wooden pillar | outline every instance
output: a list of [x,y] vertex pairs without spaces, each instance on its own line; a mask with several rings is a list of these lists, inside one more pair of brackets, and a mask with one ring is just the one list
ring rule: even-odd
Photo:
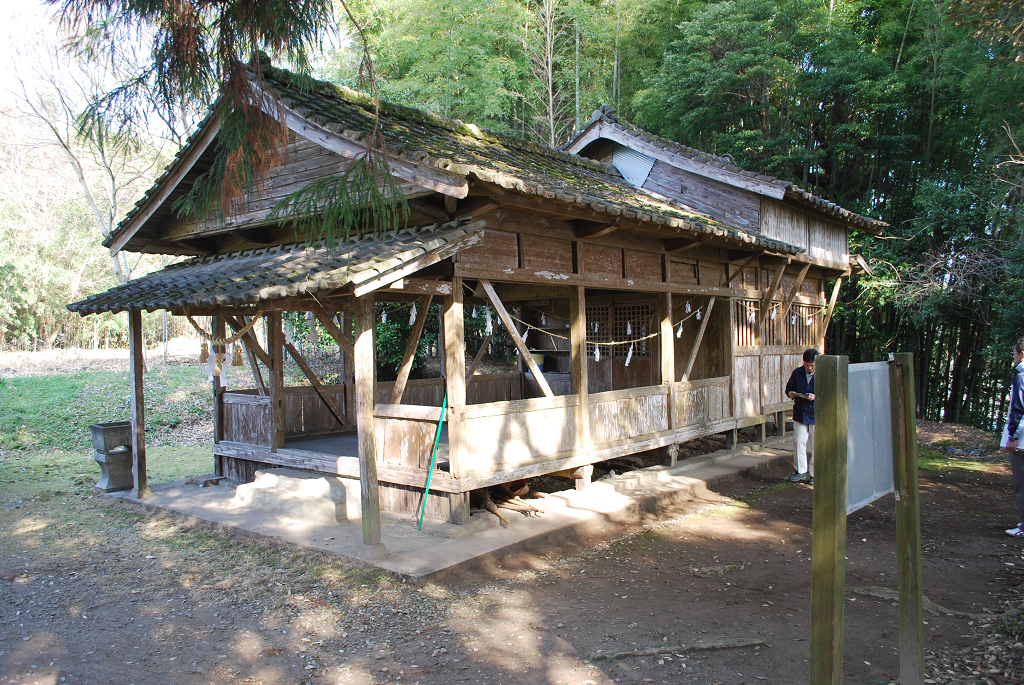
[[464,436],[466,395],[465,342],[464,335],[463,282],[461,277],[455,276],[452,280],[452,290],[450,295],[445,296],[443,306],[444,365],[446,373],[446,388],[448,404],[447,416],[449,451],[449,465],[451,476],[462,477],[468,472],[468,457],[464,449]]
[[[223,438],[223,417],[224,413],[223,402],[223,394],[225,389],[222,385],[219,372],[227,362],[226,355],[226,346],[222,344],[211,344],[215,362],[213,366],[214,370],[212,385],[214,400],[214,443],[219,443]],[[211,330],[214,338],[224,339],[226,335],[225,319],[214,315],[211,319]]]
[[784,437],[786,432],[786,420],[787,412],[781,411],[776,413],[776,437]]
[[730,450],[734,449],[738,442],[738,430],[734,428],[725,432],[726,442],[725,449]]
[[139,500],[151,494],[148,486],[146,458],[144,392],[143,381],[144,367],[141,311],[131,309],[128,313],[129,323],[130,370],[131,396],[130,406],[131,416],[131,434],[134,484],[131,496]]
[[[660,355],[661,381],[662,385],[668,385],[676,381],[675,370],[675,346],[672,323],[672,293],[659,293],[660,332]],[[669,390],[666,404],[667,412],[667,425],[669,429],[674,428],[673,421],[674,409],[672,405],[673,393]]]
[[374,410],[376,377],[375,372],[375,322],[374,293],[355,299],[355,335],[354,350],[356,417],[361,490],[361,504],[363,543],[371,548],[369,555],[373,560],[387,555],[381,542],[380,508],[376,464],[375,426],[373,414]]
[[923,583],[922,574],[918,475],[913,355],[909,353],[891,354],[889,367],[894,467],[894,483],[896,495],[897,553],[899,616],[899,634],[900,682],[909,685],[921,685],[924,681]]
[[570,288],[570,346],[572,383],[578,399],[578,405],[576,409],[576,447],[581,450],[587,449],[591,444],[588,402],[589,383],[586,338],[587,325],[585,303],[585,288],[580,286]]
[[842,284],[842,277],[836,279],[824,319],[823,319],[819,342],[819,348],[821,352],[825,352],[825,340],[827,333],[827,329],[830,323]]
[[282,312],[273,312],[266,317],[268,353],[273,365],[269,370],[269,393],[271,408],[271,418],[270,443],[271,451],[275,452],[279,449],[285,447],[286,421],[284,390],[285,386],[284,377],[284,338],[282,326]]
[[586,465],[578,468],[572,474],[574,478],[575,488],[578,491],[586,491],[592,482],[593,470],[593,465]]
[[815,405],[816,423],[814,451],[815,467],[812,532],[812,578],[810,666],[810,682],[814,685],[842,685],[843,658],[846,522],[846,505],[848,442],[848,358],[844,356],[819,355],[816,360],[815,389]]

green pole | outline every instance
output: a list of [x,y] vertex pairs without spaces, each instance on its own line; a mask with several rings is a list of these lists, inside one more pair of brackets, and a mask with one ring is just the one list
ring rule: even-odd
[[425,490],[418,523],[418,530],[422,530],[422,525],[427,503],[432,474],[435,467],[437,454],[441,432],[447,407],[447,390],[443,398],[443,402],[440,417],[436,431],[431,460],[428,472]]

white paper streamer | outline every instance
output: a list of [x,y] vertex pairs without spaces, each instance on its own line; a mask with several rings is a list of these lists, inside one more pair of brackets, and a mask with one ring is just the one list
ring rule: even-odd
[[626,335],[631,335],[632,333],[631,322],[627,321],[626,331]]
[[689,301],[687,301],[686,304],[685,309],[685,311],[688,315],[691,311],[691,306]]
[[791,325],[795,325],[796,321],[796,316],[795,314],[791,316]]
[[754,311],[751,311],[748,317],[748,320],[750,324],[754,324],[756,321],[756,317]]
[[544,313],[542,311],[541,316],[541,324],[542,326],[546,325],[546,317]]
[[531,329],[527,328],[526,328],[523,333],[521,337],[522,337],[522,341],[525,343]]
[[809,326],[811,325],[813,321],[813,317],[811,316],[807,317],[805,325],[805,326]]
[[476,317],[477,319],[477,309],[474,305],[474,307],[472,311],[471,317],[475,319]]
[[[415,302],[412,305],[410,312],[410,319],[409,324],[410,326],[414,325],[417,317],[417,306]],[[475,317],[475,312],[474,315]]]
[[681,320],[680,322],[677,331],[676,336],[677,340],[679,337],[680,339],[683,332],[683,324]]
[[493,334],[493,327],[491,314],[489,309],[485,311],[485,332],[488,336]]
[[600,347],[599,345],[595,345],[594,358],[595,363],[600,361]]
[[381,320],[382,324],[387,322],[387,310],[383,310]]
[[776,319],[776,312],[775,308],[772,308],[770,315],[770,320],[773,321]]
[[700,321],[702,319],[702,315],[701,310],[699,307],[696,313],[696,320]]
[[634,345],[632,342],[629,347],[625,361],[625,366],[629,367],[633,354]]

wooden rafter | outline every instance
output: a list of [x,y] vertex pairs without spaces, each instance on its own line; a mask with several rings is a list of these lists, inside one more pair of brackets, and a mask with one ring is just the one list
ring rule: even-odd
[[700,330],[692,348],[689,356],[686,368],[681,378],[681,381],[687,381],[691,373],[698,352],[710,320],[713,308],[717,298],[712,296],[708,302],[708,306],[703,318]]
[[342,425],[347,425],[343,414],[337,406],[334,400],[327,391],[308,364],[296,348],[291,343],[286,341],[283,346],[293,358],[299,367],[321,399],[338,422]]
[[418,301],[417,305],[419,309],[411,331],[402,362],[399,369],[397,378],[394,384],[390,404],[400,404],[409,376],[416,351],[428,316],[432,295],[424,295]]
[[521,357],[528,367],[546,397],[554,397],[554,394],[521,337],[510,316],[500,300],[491,283],[485,279],[479,279],[480,284],[498,315],[500,320],[512,339]]
[[675,237],[677,238],[668,238],[661,240],[666,251],[679,253],[680,252],[687,251],[700,245],[701,241],[689,238]]

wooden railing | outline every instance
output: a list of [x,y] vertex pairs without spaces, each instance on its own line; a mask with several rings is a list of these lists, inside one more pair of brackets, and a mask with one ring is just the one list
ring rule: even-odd
[[254,391],[228,391],[222,394],[223,410],[223,439],[231,441],[264,446],[270,446],[271,422],[270,397],[257,395]]

